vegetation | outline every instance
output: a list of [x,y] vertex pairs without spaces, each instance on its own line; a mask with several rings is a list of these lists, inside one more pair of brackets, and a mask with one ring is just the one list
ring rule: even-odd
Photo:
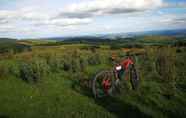
[[0,54],[7,53],[16,53],[28,50],[31,50],[31,47],[27,45],[17,43],[17,41],[18,40],[14,39],[0,38]]
[[[166,39],[170,37],[166,37],[164,41],[162,37],[158,42],[154,42],[154,36],[142,39],[124,40],[121,39],[101,42],[89,42],[81,41],[76,43],[72,42],[49,42],[44,44],[27,42],[27,44],[23,44],[16,40],[13,44],[29,46],[29,50],[16,51],[7,57],[10,52],[1,54],[0,63],[0,118],[9,118],[13,117],[18,118],[23,117],[28,118],[39,117],[37,118],[52,117],[50,118],[57,117],[79,118],[83,117],[87,118],[100,118],[104,117],[108,118],[127,117],[137,117],[172,118],[177,117],[182,118],[186,118],[186,99],[186,76],[185,74],[186,64],[185,60],[186,56],[186,49],[183,41],[179,39],[179,44],[176,39]],[[122,58],[128,52],[134,55],[137,68],[140,74],[140,87],[136,92],[127,87],[122,91],[120,96],[114,97],[109,97],[101,99],[94,99],[91,90],[91,81],[95,74],[104,69],[108,69],[112,68],[113,64],[111,57],[113,53],[116,54],[118,59]],[[6,42],[7,45],[11,44]],[[169,41],[169,43],[164,42]]]

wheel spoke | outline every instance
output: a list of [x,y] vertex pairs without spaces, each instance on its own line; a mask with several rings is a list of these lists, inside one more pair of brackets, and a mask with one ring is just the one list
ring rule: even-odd
[[[96,97],[102,97],[107,95],[107,91],[106,93],[104,86],[105,83],[103,83],[104,81],[108,82],[106,84],[108,84],[108,85],[106,85],[107,87],[112,86],[112,78],[113,78],[112,75],[111,71],[103,71],[99,73],[98,73],[94,79],[93,82],[93,92]],[[111,85],[109,85],[109,82],[111,84]],[[109,89],[108,87],[107,89]]]

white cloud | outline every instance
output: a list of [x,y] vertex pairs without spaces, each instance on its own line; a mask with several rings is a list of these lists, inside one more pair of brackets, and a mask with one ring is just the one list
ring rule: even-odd
[[13,24],[2,24],[4,25],[0,25],[0,33],[13,33],[24,34],[28,34],[35,33],[35,32],[37,28],[29,27],[19,27]]
[[6,10],[0,10],[0,19],[5,19],[3,20],[7,19],[11,19],[17,16],[16,12],[14,12]]
[[2,18],[0,18],[0,24],[5,24],[9,22],[5,19],[3,18]]
[[40,21],[38,21],[33,24],[38,25],[43,25],[58,26],[63,26],[63,27],[75,25],[88,24],[92,22],[92,20],[88,18],[81,19],[77,18],[62,18],[60,19],[51,19],[43,21],[38,22]]
[[82,25],[87,24],[92,22],[92,18],[91,20],[90,17],[95,16],[110,14],[114,14],[129,13],[134,12],[143,11],[156,8],[162,6],[163,4],[162,0],[93,0],[91,1],[86,1],[78,3],[71,4],[63,8],[64,9],[60,12],[53,13],[46,11],[42,7],[28,6],[15,10],[0,10],[0,25],[2,24],[15,22],[19,21],[20,22],[26,22],[30,24],[43,25],[52,25],[61,26]]
[[175,29],[180,28],[186,28],[186,13],[185,15],[183,14],[162,14],[164,15],[154,16],[156,17],[152,18],[152,21],[148,23],[154,25],[154,27],[157,26],[155,27],[164,28],[170,29],[173,28],[177,28]]
[[29,8],[24,8],[16,10],[0,10],[0,25],[5,24],[15,23],[16,24],[17,22],[21,23],[26,22],[27,24],[34,25],[48,25],[65,26],[78,25],[82,25],[87,24],[92,22],[92,20],[88,18],[81,18],[83,19],[77,18],[55,18],[53,17],[57,14],[53,13],[49,13],[36,8],[28,7]]
[[15,20],[41,20],[49,18],[49,15],[45,13],[42,13],[38,11],[29,10],[31,11],[26,11],[22,9],[17,9],[19,10],[0,10],[0,19],[5,19],[10,21]]
[[152,9],[159,7],[161,7],[163,4],[162,0],[92,0],[94,1],[90,1],[78,3],[72,4],[68,6],[64,7],[59,16],[64,17],[72,17],[81,18],[95,16],[99,15],[112,14],[128,13],[142,11]]
[[[141,26],[144,30],[146,27],[144,26],[160,27],[161,23],[163,28],[164,25],[169,26],[173,24],[186,26],[186,17],[180,16],[178,14],[172,15],[165,15],[168,14],[163,12],[158,8],[170,8],[185,7],[186,5],[181,3],[176,4],[172,4],[164,2],[164,0],[83,0],[73,4],[69,4],[65,7],[63,3],[59,9],[60,5],[56,6],[49,5],[44,7],[44,5],[38,8],[38,4],[32,3],[33,0],[31,0],[30,4],[24,4],[16,8],[0,10],[0,32],[1,34],[14,32],[18,32],[18,34],[23,35],[26,33],[33,34],[42,33],[44,32],[53,34],[57,32],[63,33],[65,31],[69,34],[74,34],[74,32],[82,33],[87,32],[107,32],[118,31],[118,28],[121,32],[123,29],[128,30],[128,29],[137,30]],[[159,9],[158,15],[151,14],[154,10]],[[44,2],[48,5],[50,3]],[[136,27],[138,24],[138,28]],[[118,22],[123,21],[120,23]]]
[[183,27],[184,29],[186,26],[186,18],[169,18],[171,19],[166,19],[162,20],[162,23],[169,25],[177,25],[178,27],[178,25]]
[[16,27],[12,25],[8,24],[9,25],[5,24],[1,24],[0,27],[0,33],[7,32],[9,32],[15,30]]

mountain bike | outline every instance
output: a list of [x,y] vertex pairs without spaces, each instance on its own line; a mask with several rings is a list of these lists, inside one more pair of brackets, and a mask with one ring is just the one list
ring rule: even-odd
[[[130,58],[130,64],[129,62],[127,68],[124,69],[123,77],[118,77],[120,71],[116,71],[119,69],[123,69],[122,65],[120,63],[113,67],[113,69],[109,70],[104,70],[98,73],[93,79],[92,86],[92,90],[95,98],[99,98],[107,96],[114,96],[118,93],[119,93],[121,88],[126,85],[123,84],[124,81],[128,81],[129,79],[132,89],[135,90],[138,88],[139,84],[139,76],[133,60],[134,59]],[[125,60],[130,57],[128,57],[122,60],[126,61]],[[128,78],[128,80],[125,79]]]

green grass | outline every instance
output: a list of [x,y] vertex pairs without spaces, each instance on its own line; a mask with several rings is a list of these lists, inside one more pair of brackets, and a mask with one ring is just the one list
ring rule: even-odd
[[[55,117],[80,118],[93,118],[97,117],[100,118],[104,117],[109,118],[121,117],[139,118],[152,117],[156,118],[157,117],[177,117],[175,116],[184,117],[186,108],[185,110],[186,101],[184,98],[186,95],[185,93],[177,93],[173,98],[169,99],[162,95],[162,88],[164,85],[155,81],[142,81],[141,86],[137,92],[130,90],[124,90],[122,95],[114,98],[106,98],[98,100],[94,100],[94,99],[90,94],[88,95],[80,92],[80,93],[71,88],[71,80],[66,73],[62,73],[58,74],[54,73],[44,78],[42,78],[41,82],[37,84],[29,84],[24,82],[18,78],[13,77],[9,77],[5,79],[0,80],[1,85],[0,90],[1,95],[0,100],[1,107],[0,108],[0,116],[6,116],[11,118],[13,117],[18,118],[22,117],[27,118],[37,117],[38,118],[51,117],[51,118]],[[95,68],[88,69],[90,70]]]
[[[177,117],[182,118],[186,118],[186,87],[185,74],[186,64],[184,60],[186,55],[185,52],[185,48],[183,48],[181,53],[176,53],[174,48],[170,47],[161,48],[159,49],[147,47],[145,55],[137,56],[136,66],[140,73],[140,86],[138,90],[134,91],[128,88],[122,90],[121,95],[114,97],[109,97],[101,99],[94,99],[92,94],[90,88],[83,88],[77,83],[78,89],[71,87],[75,82],[84,79],[92,79],[97,72],[106,69],[112,69],[112,65],[109,60],[109,56],[113,50],[104,47],[94,50],[96,52],[86,49],[79,49],[80,47],[88,45],[68,45],[66,50],[51,47],[43,48],[35,48],[33,52],[26,54],[27,58],[23,57],[25,53],[17,54],[16,56],[9,59],[0,60],[0,72],[4,72],[4,75],[0,76],[0,118],[34,118],[32,117],[41,118],[91,118],[173,118]],[[19,71],[20,67],[19,64],[24,62],[31,64],[31,69],[35,69],[41,71],[41,76],[37,83],[31,82],[28,83],[22,80]],[[155,64],[158,58],[160,62],[167,57],[169,57],[165,63],[168,69],[173,70],[175,65],[175,72],[170,74],[172,76],[176,75],[176,79],[170,77],[169,80],[163,75],[163,79],[158,73],[158,71],[166,72],[166,70],[161,70],[161,67],[164,63],[160,63],[160,70],[156,71]],[[82,57],[84,60],[84,70],[81,71],[79,61]],[[66,62],[70,69],[66,71],[63,66]],[[73,67],[79,71],[73,72]],[[175,59],[176,64],[171,61]],[[29,76],[34,76],[28,72]],[[74,65],[72,67],[72,61]]]
[[103,107],[96,105],[93,99],[82,95],[78,93],[71,89],[70,83],[69,81],[64,79],[61,75],[54,74],[49,76],[46,81],[46,78],[43,78],[43,82],[35,85],[30,85],[21,81],[16,78],[12,77],[9,78],[4,80],[0,80],[2,84],[0,87],[0,91],[1,95],[0,100],[1,107],[0,108],[0,116],[6,116],[11,118],[14,117],[18,118],[22,117],[29,118],[38,117],[36,118],[55,117],[60,117],[58,118],[65,117],[69,118],[74,117],[90,117],[94,118],[99,116],[100,117],[115,117],[111,113],[107,112]]

